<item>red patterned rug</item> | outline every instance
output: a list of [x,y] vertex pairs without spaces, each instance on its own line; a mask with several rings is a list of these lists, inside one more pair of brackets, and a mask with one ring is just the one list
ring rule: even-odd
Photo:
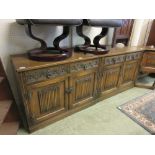
[[142,96],[136,98],[118,107],[118,109],[119,109],[136,122],[152,134],[155,134],[155,92],[154,90]]

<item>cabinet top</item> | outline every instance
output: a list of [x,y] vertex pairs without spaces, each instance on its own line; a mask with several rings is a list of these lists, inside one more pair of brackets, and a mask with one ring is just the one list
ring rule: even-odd
[[72,50],[73,53],[71,57],[67,59],[62,61],[48,62],[43,62],[31,60],[28,57],[26,53],[22,54],[11,55],[11,60],[16,71],[19,72],[25,71],[33,69],[43,68],[44,67],[53,66],[57,65],[70,63],[73,62],[89,60],[102,57],[106,57],[110,56],[123,54],[135,52],[139,51],[150,50],[154,50],[155,52],[155,48],[146,47],[142,46],[144,47],[125,47],[120,49],[116,48],[112,48],[107,54],[103,55],[85,54],[81,52],[77,53],[76,53]]

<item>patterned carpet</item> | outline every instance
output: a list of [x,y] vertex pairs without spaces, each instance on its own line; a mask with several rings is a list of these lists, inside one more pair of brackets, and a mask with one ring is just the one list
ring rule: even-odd
[[143,127],[152,134],[155,134],[155,90],[151,91],[146,94],[130,101],[126,103],[121,106],[118,107],[118,108],[132,119],[142,126]]

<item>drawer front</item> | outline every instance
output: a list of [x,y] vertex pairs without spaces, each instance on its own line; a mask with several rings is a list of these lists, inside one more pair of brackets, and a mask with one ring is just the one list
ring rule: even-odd
[[69,69],[67,68],[70,68],[66,65],[61,66],[63,65],[60,66],[52,67],[42,69],[38,69],[24,72],[23,71],[22,76],[24,84],[29,84],[42,81],[50,79],[57,77],[63,76],[69,73]]
[[99,60],[97,59],[93,60],[80,62],[75,63],[71,64],[70,68],[70,72],[75,72],[87,70],[92,69],[98,67],[99,63]]
[[125,61],[125,55],[117,55],[119,56],[106,57],[104,63],[105,65],[109,65],[121,63]]
[[140,59],[141,55],[141,52],[137,52],[135,53],[131,53],[126,55],[126,61],[130,61]]

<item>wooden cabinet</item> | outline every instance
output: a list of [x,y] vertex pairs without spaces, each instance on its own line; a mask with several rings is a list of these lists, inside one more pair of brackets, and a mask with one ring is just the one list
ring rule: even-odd
[[122,79],[121,84],[126,84],[133,83],[135,80],[137,74],[138,68],[138,66],[139,62],[137,61],[132,61],[130,62],[126,62],[124,65]]
[[141,71],[148,73],[152,71],[147,71],[153,69],[155,66],[155,52],[151,51],[152,52],[148,51],[144,51],[146,52],[143,54],[143,56],[141,64]]
[[126,85],[133,87],[134,82],[136,78],[140,60],[142,52],[134,51],[127,49],[127,52],[123,51],[119,53],[118,51],[105,55],[96,56],[91,54],[87,54],[75,53],[72,58],[61,62],[39,62],[30,60],[24,55],[19,55],[12,57],[13,65],[16,73],[17,85],[19,88],[18,94],[21,96],[22,102],[18,105],[21,110],[22,116],[27,124],[25,126],[26,129],[31,132],[36,130],[50,123],[65,117],[90,105],[102,99],[127,89]]
[[71,68],[70,73],[71,71],[72,75],[69,79],[69,84],[71,91],[70,96],[69,94],[70,102],[69,107],[72,108],[78,106],[84,105],[84,104],[88,103],[93,100],[95,90],[96,82],[96,76],[99,65],[99,59],[95,59],[90,61],[85,61],[74,63],[71,64]]
[[102,59],[102,65],[99,75],[100,73],[98,80],[99,78],[99,85],[98,85],[100,92],[104,94],[109,93],[115,90],[117,90],[117,88],[118,88],[121,75],[122,69],[123,64],[125,60],[125,55],[115,55],[117,56],[106,57]]
[[119,90],[119,88],[120,88],[133,85],[136,79],[139,67],[139,63],[141,56],[141,52],[135,52],[137,53],[132,53],[124,55],[117,55],[109,57],[106,57],[102,59],[102,66],[99,73],[98,78],[98,83],[97,87],[98,91],[99,92],[103,95]]
[[119,82],[121,71],[122,66],[120,65],[122,64],[118,64],[114,66],[106,66],[103,70],[100,76],[100,80],[99,84],[100,86],[100,90],[102,93],[106,93],[106,91],[112,91],[116,89],[117,89]]
[[124,64],[123,70],[121,78],[121,86],[124,85],[126,85],[133,84],[135,81],[138,73],[140,61],[142,54],[141,52],[135,52],[137,53],[127,54],[126,57],[126,62]]
[[70,78],[70,84],[72,91],[72,93],[70,93],[70,108],[74,108],[73,107],[82,105],[86,103],[87,103],[93,99],[95,84],[96,82],[95,81],[96,73],[91,71],[90,72],[82,73],[78,75],[75,75]]
[[46,82],[39,83],[30,85],[26,87],[25,100],[27,108],[27,113],[29,121],[30,124],[34,124],[47,119],[51,117],[62,113],[68,110],[68,94],[65,92],[68,88],[68,79],[66,78],[62,78],[57,80],[57,79]]

